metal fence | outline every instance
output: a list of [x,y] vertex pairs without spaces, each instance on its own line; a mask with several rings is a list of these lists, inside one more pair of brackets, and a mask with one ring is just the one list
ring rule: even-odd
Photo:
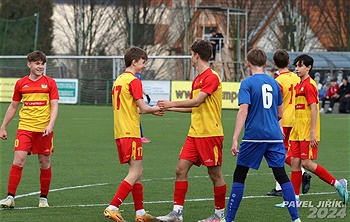
[[[78,94],[79,95],[78,104],[107,104],[111,103],[111,98],[110,93],[113,83],[117,76],[125,70],[125,66],[123,56],[47,56],[47,61],[45,70],[45,74],[53,78],[79,79]],[[191,65],[190,56],[150,56],[146,64],[146,68],[143,72],[143,80],[189,80],[193,79],[195,72]],[[0,56],[0,78],[20,78],[28,74],[27,60],[26,56]]]

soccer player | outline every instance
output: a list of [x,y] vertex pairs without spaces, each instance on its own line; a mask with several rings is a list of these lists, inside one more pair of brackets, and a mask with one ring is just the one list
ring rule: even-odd
[[[282,132],[278,122],[283,116],[282,96],[280,88],[278,84],[275,80],[264,73],[267,57],[264,51],[254,47],[247,55],[247,65],[252,75],[241,82],[238,101],[240,107],[237,115],[231,150],[234,156],[238,155],[235,172],[234,171],[232,188],[227,207],[226,222],[231,222],[235,219],[238,208],[243,197],[246,177],[250,168],[258,169],[264,155],[268,164],[272,169],[275,178],[281,185],[284,199],[288,205],[288,210],[293,222],[300,221],[293,187],[284,169],[285,151],[283,144]],[[245,125],[245,130],[239,150],[238,149],[238,139],[243,127]]]
[[134,208],[136,212],[135,221],[143,222],[154,221],[155,217],[147,213],[143,206],[143,194],[142,175],[143,171],[142,164],[143,155],[142,148],[142,144],[140,136],[140,117],[139,113],[144,114],[151,113],[160,116],[164,113],[158,106],[150,107],[144,103],[142,91],[142,83],[134,74],[139,73],[146,67],[145,64],[148,58],[147,53],[139,47],[132,47],[125,52],[124,58],[126,69],[116,80],[113,86],[112,93],[112,103],[114,115],[114,132],[115,140],[118,150],[120,164],[129,164],[129,171],[127,175],[121,183],[118,188],[115,195],[111,201],[109,206],[104,210],[104,216],[112,220],[119,222],[125,221],[121,215],[120,206],[131,191],[134,203]]
[[[296,85],[300,83],[300,78],[296,74],[292,72],[288,69],[288,64],[290,63],[289,56],[287,51],[282,49],[277,49],[273,56],[274,63],[278,68],[278,72],[279,74],[276,78],[276,80],[279,84],[282,94],[283,106],[283,116],[280,121],[282,125],[283,129],[283,135],[284,145],[287,154],[289,146],[289,136],[295,120],[295,89]],[[307,193],[310,188],[310,183],[311,175],[309,174],[302,168],[303,174],[303,180],[302,189],[304,194]],[[267,195],[272,196],[282,196],[282,190],[280,185],[276,180],[276,187],[272,191],[267,193]],[[291,157],[287,155],[285,162],[291,167]]]
[[14,146],[14,159],[10,170],[8,182],[8,194],[7,198],[0,201],[1,208],[14,208],[15,205],[14,200],[17,188],[22,176],[22,171],[26,161],[27,155],[34,154],[38,154],[38,159],[40,167],[40,190],[39,207],[49,207],[47,199],[52,176],[50,155],[53,151],[53,130],[58,112],[58,102],[59,96],[56,82],[50,77],[43,75],[46,61],[46,55],[39,51],[35,51],[27,55],[27,65],[29,69],[29,74],[16,82],[11,103],[8,108],[2,123],[0,130],[0,137],[5,141],[7,137],[6,127],[15,115],[22,100],[22,107],[19,113],[19,123]]
[[222,173],[221,167],[222,163],[223,131],[221,120],[222,98],[222,84],[218,73],[211,69],[209,65],[209,60],[212,53],[212,47],[209,41],[203,40],[196,40],[191,47],[191,58],[192,66],[195,67],[198,74],[192,83],[192,87],[190,99],[182,101],[172,101],[162,100],[158,101],[158,106],[168,111],[187,112],[191,112],[191,125],[186,139],[180,153],[176,170],[176,177],[174,193],[174,202],[173,209],[168,215],[157,217],[160,221],[183,221],[183,210],[185,198],[188,188],[188,172],[193,165],[199,166],[205,165],[214,187],[214,197],[215,213],[208,218],[200,221],[207,222],[224,221],[224,216],[226,185]]
[[[141,141],[144,143],[149,143],[152,141],[148,139],[144,136],[143,132],[142,125],[140,122],[140,127]],[[144,96],[145,95],[147,100],[147,104],[149,104],[151,100],[150,96],[148,95],[146,91],[142,88],[142,92]],[[138,74],[135,74],[138,79],[142,80],[142,75],[140,73],[136,73]]]
[[320,179],[334,187],[338,193],[342,198],[342,203],[347,204],[348,200],[347,181],[346,179],[342,179],[338,180],[323,167],[312,160],[317,160],[318,146],[320,139],[320,125],[319,106],[318,91],[316,83],[309,75],[309,74],[312,69],[314,60],[309,55],[303,54],[295,58],[294,62],[296,74],[301,78],[301,83],[296,86],[296,98],[295,123],[290,135],[290,149],[292,157],[291,165],[292,165],[291,179],[297,199],[299,199],[300,187],[302,179],[301,166],[318,176]]

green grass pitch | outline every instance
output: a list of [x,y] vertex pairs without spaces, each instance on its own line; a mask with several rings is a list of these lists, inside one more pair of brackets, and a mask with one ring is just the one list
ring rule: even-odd
[[[38,202],[39,180],[39,168],[36,156],[28,156],[22,179],[17,191],[16,208],[12,210],[0,210],[0,221],[5,222],[26,221],[35,222],[48,221],[53,222],[110,221],[102,216],[103,211],[113,196],[119,184],[127,172],[127,165],[119,165],[116,148],[113,137],[113,119],[111,106],[90,106],[60,105],[58,118],[56,123],[54,140],[55,152],[52,156],[53,176],[49,198],[50,208],[42,209],[37,208]],[[153,141],[149,144],[143,144],[144,160],[144,172],[143,179],[145,208],[153,215],[163,215],[168,213],[172,208],[174,177],[178,154],[187,134],[190,122],[190,114],[168,112],[162,118],[151,115],[142,115],[141,119],[145,135]],[[259,171],[250,170],[246,183],[245,194],[236,218],[238,222],[264,221],[286,222],[290,220],[287,210],[275,208],[274,205],[283,200],[279,197],[269,197],[265,194],[274,187],[274,180],[271,171],[267,166],[263,161]],[[349,142],[350,134],[349,125],[350,115],[330,114],[321,116],[321,141],[319,147],[319,156],[317,162],[321,164],[339,179],[344,177],[350,180],[349,165]],[[193,166],[189,174],[189,188],[184,209],[184,221],[191,222],[205,218],[213,213],[213,191],[211,182],[204,166],[200,168]],[[224,147],[223,173],[227,184],[227,196],[229,195],[236,158],[232,156],[230,151],[232,135],[237,111],[231,110],[222,110],[225,136]],[[5,198],[7,191],[7,182],[9,170],[13,159],[13,145],[18,119],[18,114],[7,127],[8,141],[0,141],[0,170],[1,174],[0,187],[0,197]],[[301,196],[301,200],[310,201],[316,205],[319,201],[340,200],[334,189],[313,175],[309,194]],[[324,212],[318,212],[315,218],[308,218],[312,213],[311,208],[304,207],[299,210],[302,221],[350,221],[350,212],[346,209],[346,218],[320,219]],[[124,211],[123,216],[128,221],[133,221],[135,215],[130,194],[121,207]],[[1,121],[9,104],[0,102]],[[290,168],[286,166],[288,173]]]

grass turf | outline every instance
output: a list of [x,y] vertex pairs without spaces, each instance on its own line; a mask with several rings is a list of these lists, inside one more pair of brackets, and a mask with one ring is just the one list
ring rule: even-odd
[[[39,179],[39,168],[36,156],[28,156],[22,179],[17,191],[16,208],[12,210],[0,210],[0,221],[49,221],[54,222],[69,221],[109,221],[102,216],[103,209],[108,205],[118,186],[127,173],[127,165],[119,165],[116,148],[113,137],[113,120],[111,106],[90,106],[60,105],[58,118],[56,123],[54,140],[55,152],[52,156],[53,177],[49,197],[50,208],[42,209],[37,208],[38,203]],[[153,141],[149,144],[143,144],[144,160],[144,173],[143,177],[145,208],[153,215],[165,215],[172,209],[173,189],[177,159],[181,147],[187,134],[190,121],[190,114],[173,113],[169,112],[164,117],[158,117],[151,115],[142,115],[141,119],[145,136]],[[275,208],[274,204],[281,202],[283,198],[266,196],[266,192],[270,191],[274,186],[274,180],[271,171],[263,160],[259,171],[250,170],[246,183],[245,194],[235,221],[247,222],[254,221],[264,222],[269,221],[291,221],[286,209]],[[321,141],[319,145],[319,156],[316,162],[321,164],[337,178],[350,178],[349,171],[349,125],[350,115],[330,114],[321,116]],[[189,186],[184,211],[185,222],[190,222],[205,218],[213,213],[213,191],[211,182],[204,166],[200,168],[193,166],[189,174]],[[223,172],[227,185],[227,196],[229,195],[236,158],[231,156],[230,149],[236,114],[236,110],[222,110],[225,136],[224,145]],[[0,170],[1,174],[0,189],[1,198],[6,197],[8,173],[13,159],[13,143],[18,121],[18,114],[7,127],[8,141],[0,141]],[[313,205],[317,205],[319,201],[340,200],[334,189],[313,175],[309,194],[300,197],[303,201],[312,201]],[[299,209],[302,221],[349,221],[350,217],[348,213],[344,218],[337,217],[333,219],[319,219],[332,213],[316,215],[316,218],[312,218],[312,208],[304,207]],[[133,221],[135,215],[130,194],[121,207],[124,211],[123,215],[126,220]],[[9,103],[0,103],[1,118],[3,118]],[[287,166],[287,172],[291,169]]]

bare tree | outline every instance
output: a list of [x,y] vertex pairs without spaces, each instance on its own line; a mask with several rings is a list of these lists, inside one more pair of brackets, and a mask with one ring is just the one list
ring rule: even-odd
[[56,23],[55,24],[55,34],[56,42],[60,43],[60,47],[55,47],[60,49],[59,53],[78,55],[101,55],[118,53],[118,49],[124,45],[119,43],[124,40],[126,35],[125,28],[125,19],[119,16],[123,12],[123,8],[119,7],[115,0],[102,0],[98,1],[92,0],[72,0],[70,4],[57,4],[55,10]]
[[311,29],[316,33],[319,40],[324,46],[329,51],[350,51],[350,1],[348,0],[317,1],[308,0],[301,3],[313,13],[311,14],[304,13],[304,14]]

